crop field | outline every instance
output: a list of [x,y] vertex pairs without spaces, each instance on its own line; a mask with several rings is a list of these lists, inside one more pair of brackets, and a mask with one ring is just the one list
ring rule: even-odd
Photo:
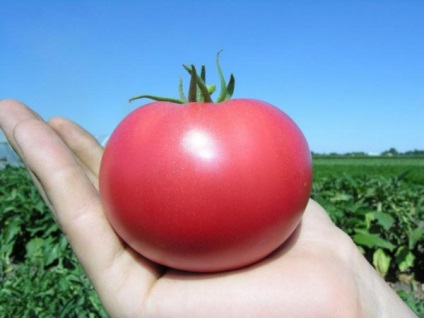
[[353,238],[359,249],[376,269],[397,292],[402,298],[420,317],[424,317],[424,161],[423,157],[364,157],[360,158],[350,157],[319,157],[314,159],[314,182],[311,196],[325,208],[336,225]]
[[[424,317],[424,295],[423,291],[424,275],[424,158],[374,158],[316,157],[314,161],[314,180],[312,197],[325,207],[333,221],[344,231],[350,235],[362,253],[419,317]],[[8,166],[0,171],[0,317],[107,317],[93,288],[69,247],[64,237],[55,224],[50,212],[41,199],[24,168],[13,168]]]
[[403,175],[407,181],[424,184],[424,157],[399,157],[395,158],[387,157],[361,157],[357,158],[353,157],[318,157],[314,159],[314,176],[315,180],[319,180],[324,177],[336,177],[345,174],[352,176],[359,176],[365,174],[377,177],[381,176],[386,177],[395,177]]

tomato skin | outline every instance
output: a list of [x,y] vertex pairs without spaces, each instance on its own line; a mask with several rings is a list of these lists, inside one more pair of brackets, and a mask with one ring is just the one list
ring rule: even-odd
[[111,136],[105,149],[100,170],[100,194],[108,218],[120,237],[139,253],[157,263],[181,270],[205,272],[223,271],[245,266],[261,259],[279,247],[291,234],[299,223],[309,198],[312,182],[312,161],[307,143],[302,133],[293,121],[279,109],[261,101],[246,99],[235,99],[216,104],[208,103],[190,103],[181,105],[168,102],[154,102],[141,107],[129,114],[118,126]]

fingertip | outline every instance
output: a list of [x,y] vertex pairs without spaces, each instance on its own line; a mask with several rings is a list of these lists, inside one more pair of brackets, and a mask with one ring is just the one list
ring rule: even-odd
[[29,112],[33,114],[37,114],[32,110],[27,106],[27,105],[20,101],[19,100],[6,98],[7,99],[1,99],[0,102],[0,114],[7,114],[16,111],[22,111]]
[[0,122],[3,122],[3,119],[14,110],[12,109],[14,108],[21,105],[21,106],[25,106],[24,105],[17,101],[12,99],[3,99],[1,100],[0,101]]
[[0,106],[8,105],[15,104],[23,104],[17,100],[9,98],[3,98],[5,99],[0,99]]
[[26,105],[18,100],[10,99],[4,99],[0,101],[0,125],[5,132],[6,135],[10,135],[11,132],[16,125],[20,122],[30,118],[34,118],[42,120],[39,114],[34,111]]

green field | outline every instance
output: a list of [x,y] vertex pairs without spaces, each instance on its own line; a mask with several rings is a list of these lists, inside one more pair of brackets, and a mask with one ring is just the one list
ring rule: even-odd
[[369,176],[373,176],[394,177],[403,176],[407,181],[420,184],[424,184],[424,157],[371,157],[313,157],[314,176],[314,180],[320,181],[319,180],[326,177],[336,177],[345,174],[352,176],[360,176],[365,174]]
[[[367,259],[405,301],[420,317],[424,317],[424,221],[424,158],[399,158],[375,157],[357,158],[335,157],[314,157],[314,182],[311,196],[325,208],[334,222],[350,236]],[[61,232],[57,227],[50,212],[38,194],[27,173],[23,168],[6,167],[0,171],[0,317],[107,317],[97,296]]]
[[[335,223],[339,227],[351,237],[368,260],[420,317],[424,317],[424,178],[424,158],[412,157],[338,157],[315,157],[313,161],[314,173],[314,182],[311,196],[323,206]],[[402,282],[403,278],[408,277],[409,283]]]

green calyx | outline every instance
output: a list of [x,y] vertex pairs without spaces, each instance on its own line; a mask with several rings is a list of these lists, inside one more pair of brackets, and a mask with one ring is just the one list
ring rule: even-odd
[[[206,85],[206,72],[204,64],[201,68],[200,75],[198,74],[194,65],[187,66],[183,65],[184,69],[188,72],[191,78],[189,86],[188,97],[184,94],[183,83],[182,79],[180,77],[179,86],[179,99],[148,95],[142,95],[131,98],[128,102],[138,99],[146,98],[158,101],[164,101],[182,104],[193,102],[198,102],[213,103],[211,96],[216,90],[216,85]],[[228,84],[226,83],[219,61],[219,56],[222,51],[218,51],[216,59],[216,64],[220,81],[220,93],[216,101],[218,103],[231,99],[231,97],[234,91],[235,81],[233,74],[231,74]]]

